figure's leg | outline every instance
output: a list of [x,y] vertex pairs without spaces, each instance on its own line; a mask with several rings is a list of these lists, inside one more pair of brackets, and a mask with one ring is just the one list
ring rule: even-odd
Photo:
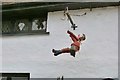
[[70,53],[70,48],[64,48],[60,50],[63,52],[61,53]]
[[57,50],[53,49],[52,51],[54,54],[54,56],[56,56],[63,53],[70,53],[70,48],[63,48],[65,49]]
[[74,45],[72,45],[70,49],[70,52],[71,56],[75,57],[76,52],[80,49],[76,46]]
[[71,56],[75,57],[75,53],[77,50],[76,51],[76,46],[72,45],[71,48],[64,48],[60,50],[56,50],[54,49],[51,51],[55,54],[53,55],[56,56],[63,53],[70,53]]

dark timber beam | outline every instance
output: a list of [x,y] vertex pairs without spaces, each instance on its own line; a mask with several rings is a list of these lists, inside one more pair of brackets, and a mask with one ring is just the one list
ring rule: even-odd
[[38,2],[35,3],[31,2],[26,3],[28,2],[24,3],[23,3],[8,5],[2,5],[2,15],[3,19],[18,18],[22,18],[26,17],[24,18],[28,17],[41,16],[42,13],[43,15],[45,11],[46,12],[59,11],[64,10],[65,7],[69,7],[70,10],[78,9],[89,8],[106,7],[109,6],[118,6],[119,4],[119,2],[67,2],[63,3],[65,2],[61,3],[57,2],[58,3],[53,2],[49,3],[51,2],[46,2],[42,3]]

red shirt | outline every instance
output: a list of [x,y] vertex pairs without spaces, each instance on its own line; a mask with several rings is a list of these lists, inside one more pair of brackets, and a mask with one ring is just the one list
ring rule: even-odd
[[78,42],[79,38],[75,36],[72,32],[68,31],[67,32],[69,35],[70,33],[70,36],[73,41],[74,42],[70,45],[73,45],[77,47],[78,49],[77,50],[81,49],[80,48],[80,44],[79,40]]

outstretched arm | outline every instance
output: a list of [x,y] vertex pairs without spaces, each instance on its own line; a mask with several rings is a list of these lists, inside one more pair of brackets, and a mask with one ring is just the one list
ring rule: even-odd
[[73,41],[78,41],[78,39],[73,33],[68,30],[67,33],[70,34],[70,38],[71,37]]

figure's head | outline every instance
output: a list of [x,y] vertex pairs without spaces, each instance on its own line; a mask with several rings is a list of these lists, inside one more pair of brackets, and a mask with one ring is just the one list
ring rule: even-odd
[[79,41],[84,41],[86,38],[85,34],[81,34],[83,35],[81,37],[80,34],[78,35]]

